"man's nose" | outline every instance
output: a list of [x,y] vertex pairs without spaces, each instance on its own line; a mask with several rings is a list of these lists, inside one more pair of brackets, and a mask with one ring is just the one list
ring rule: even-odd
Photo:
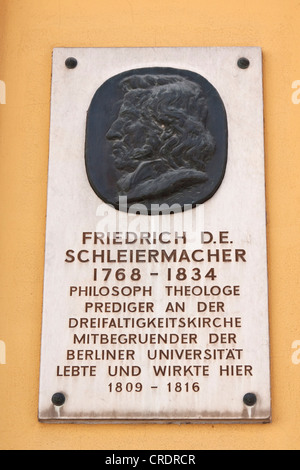
[[116,122],[114,123],[113,123],[111,127],[107,133],[106,136],[109,140],[118,140],[122,139],[121,125]]

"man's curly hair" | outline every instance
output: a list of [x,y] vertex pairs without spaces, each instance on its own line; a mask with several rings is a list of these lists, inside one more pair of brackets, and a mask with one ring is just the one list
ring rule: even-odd
[[146,123],[149,131],[146,142],[135,156],[134,149],[130,149],[134,157],[142,160],[160,159],[168,165],[170,169],[187,168],[204,171],[207,162],[215,152],[215,143],[213,137],[206,127],[206,123],[208,111],[205,97],[200,85],[180,76],[174,75],[140,75],[136,74],[122,80],[121,85],[124,95],[123,103],[125,108],[130,109],[131,116],[135,114],[138,120]]

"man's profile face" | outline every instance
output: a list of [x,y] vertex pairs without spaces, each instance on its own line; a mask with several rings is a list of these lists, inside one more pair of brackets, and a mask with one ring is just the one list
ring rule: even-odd
[[142,116],[143,112],[143,109],[138,109],[125,100],[120,109],[118,117],[112,124],[106,135],[107,139],[112,142],[112,154],[116,168],[119,170],[123,170],[134,171],[142,161],[149,159],[151,155],[150,147],[147,143],[149,139],[149,123],[145,123]]

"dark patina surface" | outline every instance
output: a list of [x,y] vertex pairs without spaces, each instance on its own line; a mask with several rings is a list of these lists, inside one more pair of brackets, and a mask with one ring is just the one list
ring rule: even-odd
[[[145,207],[148,214],[165,213],[156,207],[163,204],[174,207],[174,212],[191,208],[208,200],[214,195],[221,183],[225,174],[227,159],[227,140],[228,136],[226,112],[221,98],[216,89],[203,77],[193,72],[179,69],[154,67],[127,71],[108,79],[95,93],[87,114],[85,160],[88,179],[94,191],[102,200],[118,209],[127,210],[133,205],[139,204]],[[120,207],[120,196],[123,202]],[[124,207],[124,199],[127,203]]]

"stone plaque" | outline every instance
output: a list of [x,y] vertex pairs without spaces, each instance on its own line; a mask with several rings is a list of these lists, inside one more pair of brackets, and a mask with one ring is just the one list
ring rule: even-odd
[[251,48],[102,48],[54,49],[53,57],[50,143],[39,407],[39,420],[45,422],[179,422],[270,422],[270,389],[265,194],[263,122],[262,68],[261,49]]

